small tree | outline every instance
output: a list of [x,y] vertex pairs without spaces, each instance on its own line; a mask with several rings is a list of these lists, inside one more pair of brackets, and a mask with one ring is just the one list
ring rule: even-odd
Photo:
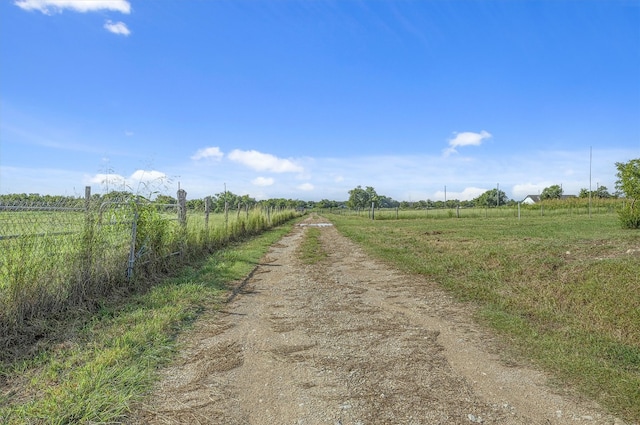
[[637,207],[636,202],[640,197],[640,158],[636,158],[624,163],[616,163],[617,173],[616,189],[622,192],[628,200],[619,211],[619,217],[623,227],[636,229],[640,228],[640,208]]
[[553,185],[549,187],[544,188],[540,196],[541,201],[542,200],[553,199],[560,199],[563,193],[561,186],[557,185]]

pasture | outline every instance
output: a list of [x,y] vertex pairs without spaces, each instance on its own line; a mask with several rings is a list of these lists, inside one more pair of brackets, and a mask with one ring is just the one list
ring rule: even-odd
[[519,218],[513,213],[483,217],[482,211],[456,219],[456,210],[438,216],[421,211],[396,213],[388,210],[371,220],[366,214],[326,214],[340,232],[362,245],[368,252],[402,270],[428,277],[477,310],[477,317],[501,335],[518,354],[552,372],[561,382],[568,382],[615,411],[636,420],[640,419],[640,232],[621,228],[616,214],[604,210],[596,214],[532,214]]

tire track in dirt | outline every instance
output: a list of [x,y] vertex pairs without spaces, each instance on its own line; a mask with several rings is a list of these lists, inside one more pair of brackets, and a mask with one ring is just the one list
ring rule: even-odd
[[[434,285],[419,278],[402,274],[370,258],[332,227],[321,227],[321,240],[330,257],[320,264],[308,266],[298,262],[296,251],[304,236],[305,227],[298,227],[274,246],[223,312],[209,315],[199,321],[184,342],[186,348],[177,362],[163,372],[164,378],[148,401],[135,412],[129,423],[162,424],[329,424],[333,425],[406,424],[620,424],[624,423],[606,414],[594,404],[549,388],[544,374],[512,362],[508,365],[502,362],[492,337],[473,323],[468,307],[457,304]],[[311,216],[305,223],[324,222],[320,217]]]

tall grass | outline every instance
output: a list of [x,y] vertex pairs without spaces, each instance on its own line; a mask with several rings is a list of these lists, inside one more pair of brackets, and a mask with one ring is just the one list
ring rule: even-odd
[[[241,214],[217,214],[209,216],[206,222],[204,214],[189,214],[186,223],[179,222],[175,215],[164,212],[152,204],[142,205],[133,203],[113,204],[99,211],[77,212],[2,212],[4,238],[0,242],[0,359],[13,356],[27,345],[36,342],[49,332],[50,320],[67,314],[70,309],[94,309],[101,299],[112,294],[133,292],[148,288],[158,277],[170,273],[181,264],[221,248],[230,242],[258,234],[298,215],[294,210],[268,211],[257,209]],[[5,225],[22,220],[37,224],[37,230],[25,235],[25,229],[15,230]],[[50,225],[46,224],[53,214],[57,219]],[[63,229],[58,223],[73,223]]]
[[573,384],[617,413],[635,421],[640,420],[640,265],[640,232],[622,229],[615,213],[592,215],[538,216],[520,220],[514,218],[410,219],[372,221],[363,217],[336,215],[329,216],[341,232],[355,240],[371,253],[406,271],[423,275],[437,282],[461,300],[475,303],[480,306],[479,318],[504,335],[520,352],[552,371],[562,380]]

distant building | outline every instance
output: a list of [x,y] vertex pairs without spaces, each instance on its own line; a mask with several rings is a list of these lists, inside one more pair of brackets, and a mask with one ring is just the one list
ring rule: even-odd
[[[535,204],[541,201],[541,199],[540,195],[528,195],[528,196],[524,198],[520,203],[532,205],[530,204]],[[573,195],[561,195],[560,199],[563,200],[574,198],[577,196]]]
[[525,199],[521,201],[521,203],[526,204],[534,204],[539,202],[540,200],[540,196],[538,195],[528,195],[528,196],[524,198]]

